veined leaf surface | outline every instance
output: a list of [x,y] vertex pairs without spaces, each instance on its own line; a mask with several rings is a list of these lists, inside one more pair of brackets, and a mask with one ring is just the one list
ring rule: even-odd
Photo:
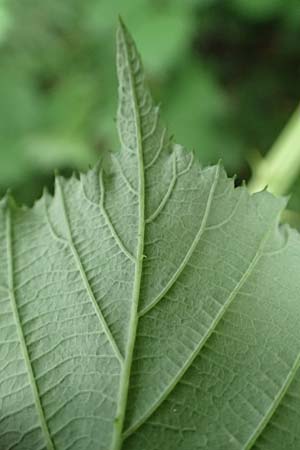
[[284,202],[264,192],[250,197],[244,187],[236,188],[220,166],[202,169],[191,153],[173,143],[160,121],[159,113],[145,84],[141,63],[134,44],[124,26],[120,23],[117,35],[117,63],[119,82],[118,127],[122,151],[106,156],[97,167],[81,177],[67,180],[57,177],[54,197],[45,194],[32,209],[18,208],[9,197],[2,201],[0,212],[0,448],[5,450],[194,450],[299,449],[300,381],[299,370],[300,318],[300,247],[298,234],[277,224]]

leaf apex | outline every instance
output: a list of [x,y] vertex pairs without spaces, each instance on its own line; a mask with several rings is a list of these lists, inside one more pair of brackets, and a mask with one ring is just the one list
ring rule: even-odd
[[124,29],[127,27],[125,25],[122,17],[121,14],[118,14],[117,20],[117,24],[119,28]]
[[117,46],[118,48],[118,44],[121,40],[127,42],[128,42],[128,40],[132,41],[132,39],[131,35],[126,26],[121,16],[119,14],[118,18],[117,27]]

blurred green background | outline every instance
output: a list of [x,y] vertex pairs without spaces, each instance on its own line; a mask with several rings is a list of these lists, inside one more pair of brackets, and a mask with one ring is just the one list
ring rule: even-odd
[[[117,15],[121,14],[138,44],[155,97],[161,101],[164,118],[177,141],[194,150],[203,164],[214,163],[221,158],[230,174],[237,173],[239,179],[248,179],[250,175],[249,161],[254,161],[258,152],[265,155],[295,109],[300,97],[300,0],[41,0],[0,0],[0,194],[10,187],[18,201],[30,203],[40,195],[43,185],[52,186],[54,169],[67,174],[76,169],[84,169],[95,161],[103,149],[118,148],[114,121],[117,96],[114,39]],[[297,183],[294,188],[300,199],[300,188]]]

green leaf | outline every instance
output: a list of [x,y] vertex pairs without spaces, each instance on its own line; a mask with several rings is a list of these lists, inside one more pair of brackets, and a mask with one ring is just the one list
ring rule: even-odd
[[[151,0],[114,0],[107,2],[96,0],[72,0],[65,2],[58,0],[46,0],[38,3],[34,0],[26,0],[26,8],[18,0],[0,1],[0,57],[1,61],[0,82],[0,190],[1,197],[10,186],[19,202],[31,202],[39,195],[42,184],[47,184],[55,168],[62,170],[70,169],[86,170],[86,161],[91,165],[104,149],[115,148],[117,143],[114,120],[116,104],[115,84],[112,72],[114,53],[112,36],[114,32],[116,15],[120,13],[127,18],[137,37],[154,84],[164,92],[174,69],[180,65],[181,55],[188,53],[194,34],[195,17],[192,2],[174,2],[170,0],[158,3]],[[8,158],[6,148],[13,154]]]
[[117,35],[117,62],[119,81],[118,129],[123,151],[106,156],[97,167],[81,177],[67,180],[57,177],[54,198],[45,193],[32,209],[17,208],[9,196],[2,201],[0,212],[0,445],[3,450],[108,450],[275,449],[299,449],[299,367],[300,332],[299,279],[300,251],[299,235],[287,227],[278,227],[278,217],[286,202],[264,192],[250,196],[244,187],[236,188],[220,166],[201,169],[192,154],[173,142],[160,122],[159,113],[145,84],[140,60],[133,41],[121,23]]
[[235,8],[247,17],[251,19],[255,18],[257,20],[265,20],[271,18],[277,14],[284,14],[285,2],[281,0],[253,0],[252,2],[248,2],[244,0],[231,0],[230,3],[232,3]]

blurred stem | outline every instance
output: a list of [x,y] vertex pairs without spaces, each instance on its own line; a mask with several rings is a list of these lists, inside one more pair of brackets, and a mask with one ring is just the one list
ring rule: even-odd
[[260,160],[255,166],[253,175],[248,185],[250,192],[257,192],[267,187],[269,191],[275,194],[280,195],[286,194],[300,171],[300,107],[298,106],[295,112],[269,152],[265,158]]
[[290,224],[291,226],[300,230],[300,215],[298,212],[287,209],[281,213],[281,222]]

